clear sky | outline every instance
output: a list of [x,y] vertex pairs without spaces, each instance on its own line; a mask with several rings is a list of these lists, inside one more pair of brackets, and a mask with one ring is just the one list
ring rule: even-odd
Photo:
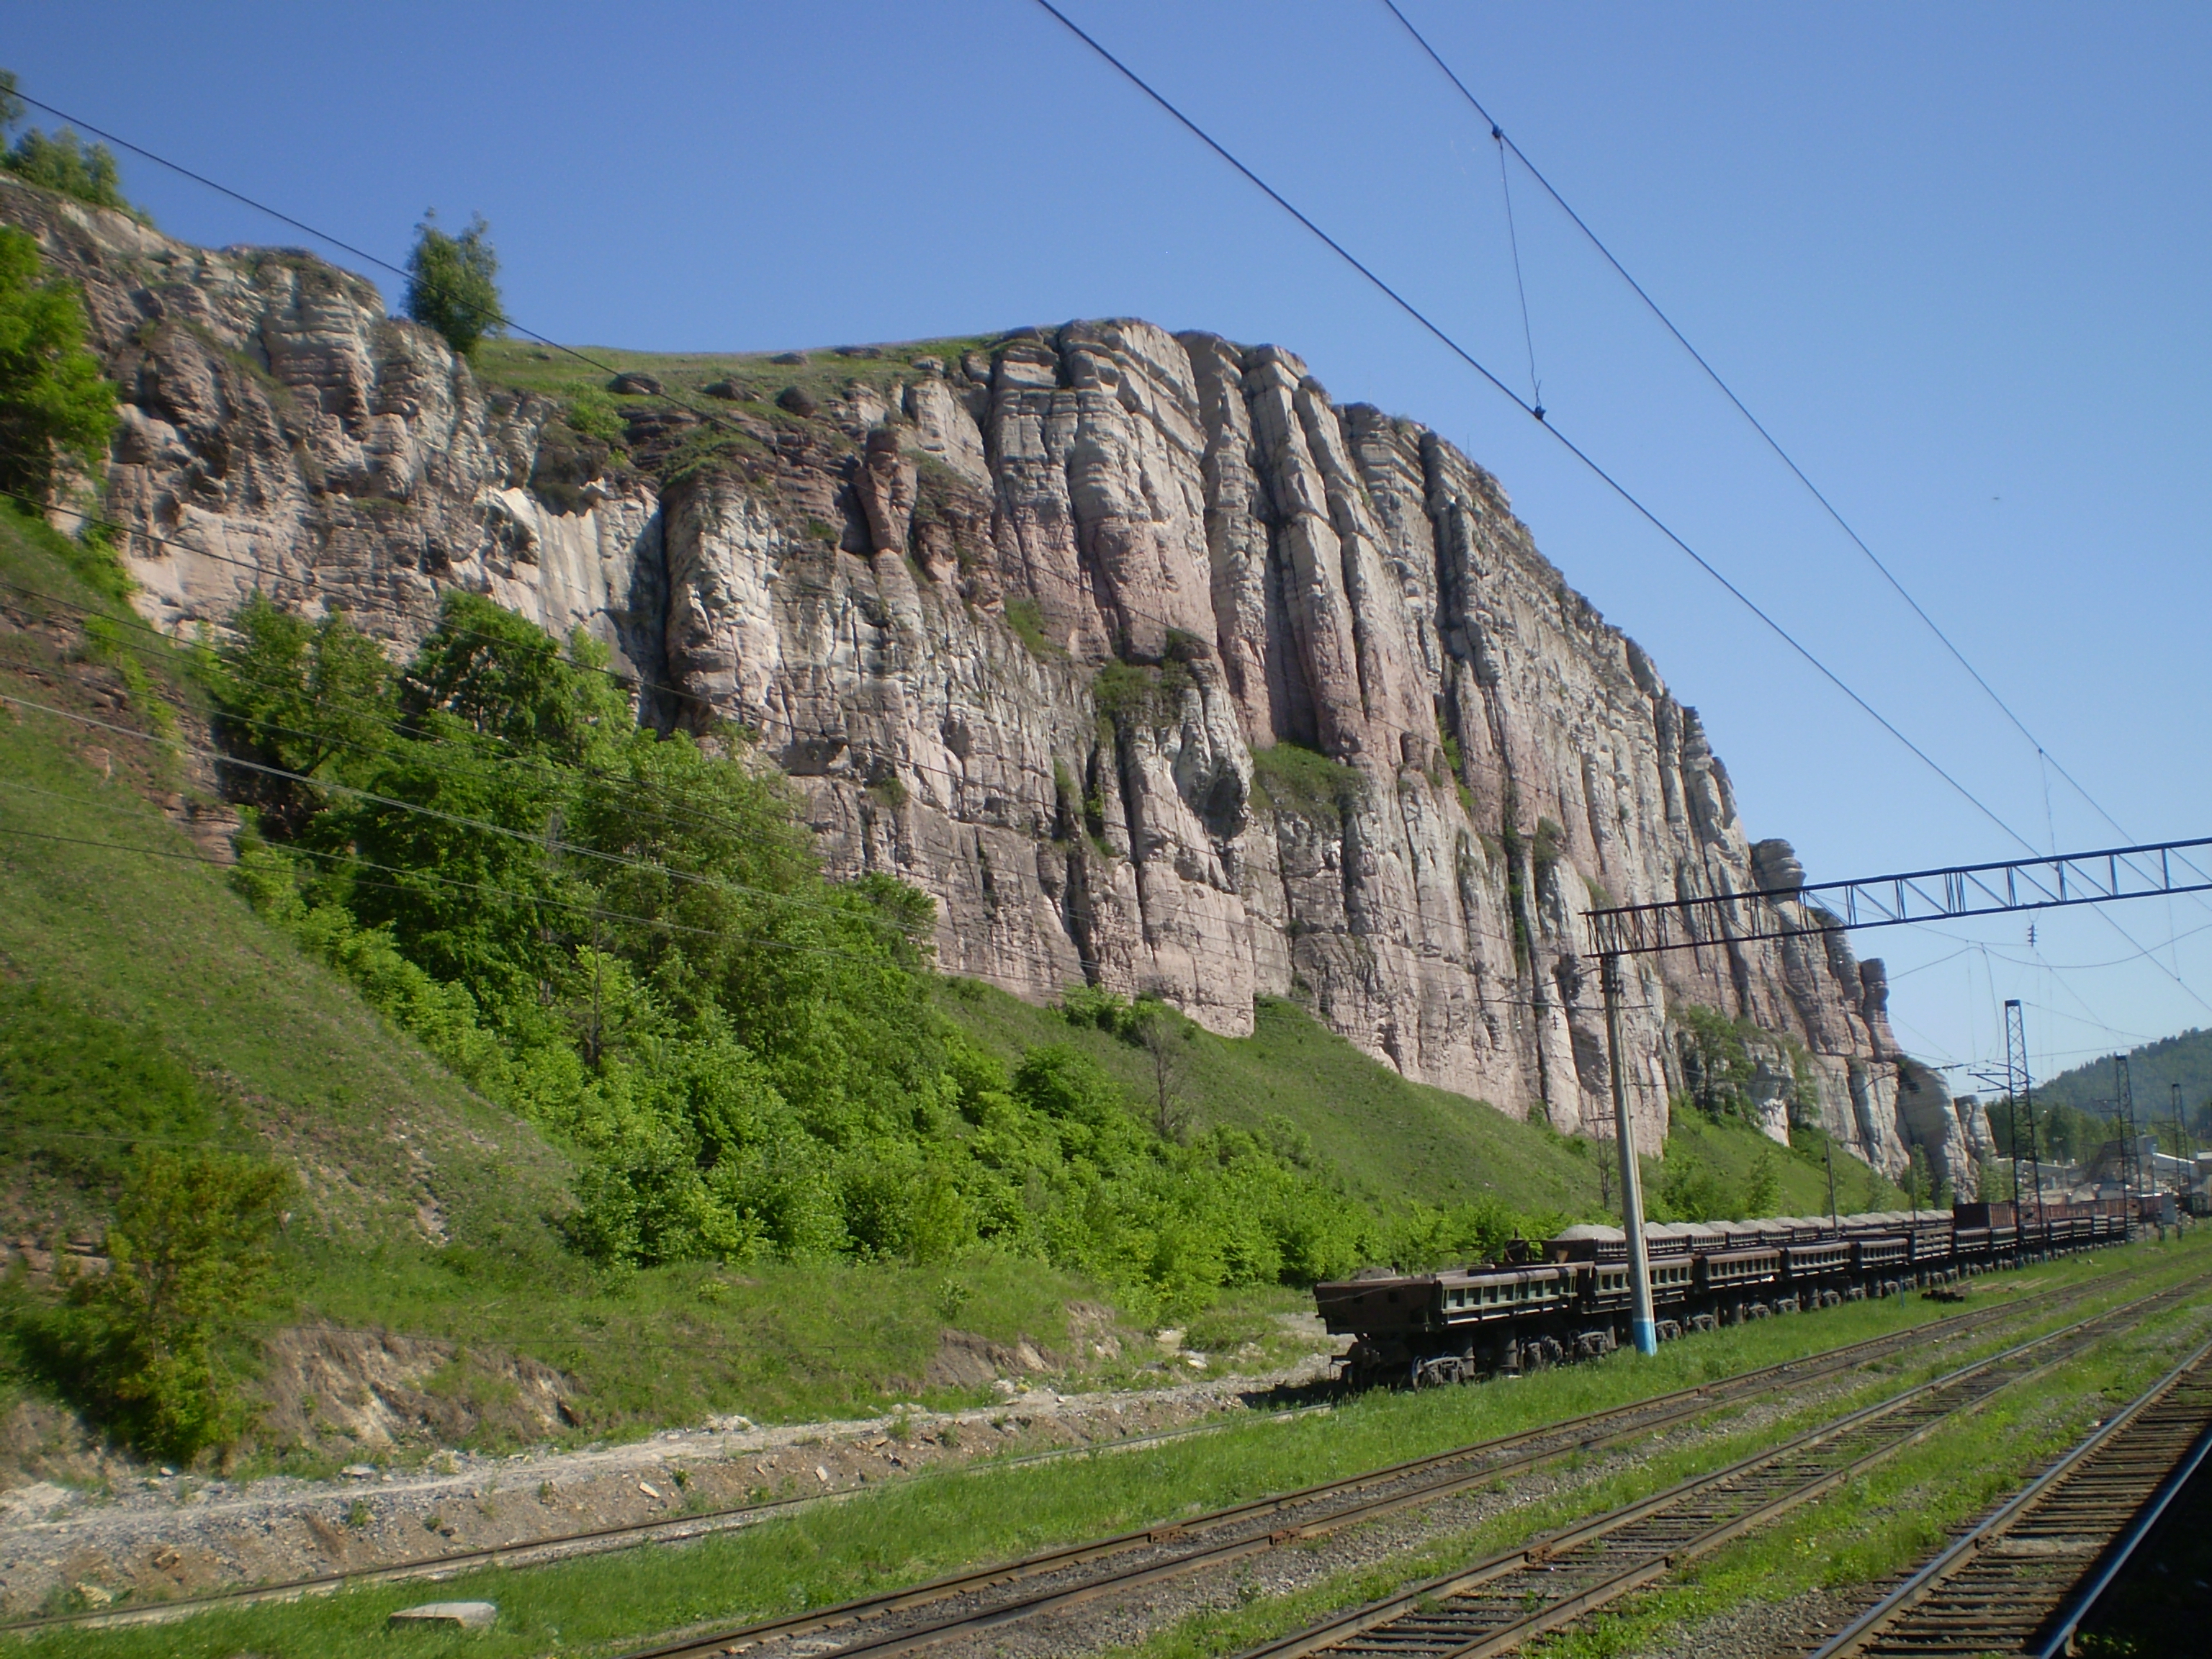
[[[33,94],[398,261],[424,207],[490,220],[514,315],[564,342],[752,349],[933,336],[1119,313],[1294,349],[1340,401],[1364,399],[1429,422],[1500,475],[1546,552],[1704,714],[1753,836],[1790,837],[1814,880],[2018,854],[2021,845],[1882,732],[1553,442],[1026,0],[592,6],[33,4],[0,4],[0,58]],[[1497,5],[1401,0],[1479,97],[1704,351],[2045,744],[2136,841],[2212,834],[2206,694],[2212,358],[2212,9],[2201,5]],[[1537,371],[1552,417],[2038,849],[2104,847],[2123,837],[2012,727],[1519,170],[1512,179]],[[1527,395],[1528,362],[1490,136],[1376,0],[1066,0],[1073,15]],[[2133,1039],[2211,1023],[2211,903],[2193,898],[2125,906],[2109,924],[2084,911],[1994,923],[1861,936],[1890,963],[1899,1034],[1928,1059],[1971,1064],[2002,1052],[2001,999],[2023,998],[2039,1074]],[[127,155],[125,185],[170,233],[208,244],[302,238]]]

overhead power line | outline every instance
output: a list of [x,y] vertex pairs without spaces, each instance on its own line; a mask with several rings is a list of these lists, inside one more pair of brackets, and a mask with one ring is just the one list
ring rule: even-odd
[[[21,101],[288,226],[382,270],[410,281],[414,276],[407,269],[333,235],[201,173],[26,93],[18,87],[12,94]],[[495,318],[498,325],[610,374],[621,372],[573,348],[517,324],[502,312]]]
[[[1572,455],[1841,692],[1999,829],[2033,851],[2034,847],[1711,564],[1635,495],[1425,313],[1091,36],[1047,0],[1036,0],[1041,7],[1352,268],[1507,398],[1550,431]],[[49,104],[19,92],[24,101],[368,263],[404,278],[404,268]],[[619,371],[512,322],[515,331],[611,374]]]
[[1437,323],[1281,194],[1168,98],[1048,0],[1034,2],[1258,190],[1261,191],[1434,338],[1543,428],[1596,478],[1672,544],[1823,678],[1992,823],[2032,853],[2039,849],[1877,709],[1782,624],[1747,594],[1551,420],[1542,416]]
[[1381,2],[1487,125],[1495,142],[1510,152],[1761,439],[2017,731],[2106,822],[2132,841],[2136,838],[2065,769],[1896,575],[1706,358],[1499,124],[1394,0]]

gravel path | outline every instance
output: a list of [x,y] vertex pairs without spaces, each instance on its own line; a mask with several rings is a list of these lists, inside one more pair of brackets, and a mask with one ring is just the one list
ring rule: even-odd
[[241,1483],[164,1474],[97,1493],[40,1482],[0,1493],[0,1619],[103,1607],[412,1564],[434,1571],[438,1558],[468,1550],[534,1543],[613,1526],[679,1522],[687,1515],[776,1498],[833,1494],[982,1457],[1044,1454],[1193,1428],[1216,1419],[1299,1404],[1328,1370],[1324,1359],[1263,1376],[1216,1376],[1146,1391],[1065,1395],[1039,1386],[993,1407],[950,1413],[914,1410],[877,1419],[762,1427],[736,1417],[622,1444],[497,1456],[443,1453],[418,1470],[313,1481],[283,1476]]

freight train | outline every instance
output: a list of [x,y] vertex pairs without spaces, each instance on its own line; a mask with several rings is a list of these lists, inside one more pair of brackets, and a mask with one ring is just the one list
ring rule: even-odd
[[[1734,1222],[1649,1224],[1644,1227],[1655,1320],[1660,1339],[1952,1283],[1963,1277],[2118,1243],[2126,1236],[2124,1202],[2030,1206],[2023,1224],[2009,1202],[1815,1218],[1781,1218]],[[1357,1339],[1340,1364],[1346,1385],[1424,1387],[1512,1374],[1606,1353],[1630,1340],[1631,1294],[1626,1233],[1615,1227],[1575,1225],[1540,1246],[1516,1240],[1501,1261],[1407,1275],[1377,1268],[1315,1287],[1318,1310],[1330,1334]]]

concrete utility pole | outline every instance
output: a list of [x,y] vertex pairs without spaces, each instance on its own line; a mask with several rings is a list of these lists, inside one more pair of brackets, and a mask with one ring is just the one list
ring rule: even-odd
[[2132,1106],[2130,1067],[2128,1055],[2117,1053],[2114,1057],[2116,1090],[2114,1118],[2126,1137],[2121,1169],[2126,1198],[2124,1217],[2124,1242],[2131,1242],[2135,1228],[2136,1188],[2140,1181],[2136,1167],[2141,1152],[2136,1140]]
[[1620,960],[1618,954],[1609,952],[1601,957],[1601,975],[1606,1017],[1608,1062],[1621,1166],[1622,1207],[1632,1291],[1632,1337],[1638,1352],[1646,1355],[1656,1353],[1656,1330],[1650,1286],[1638,1168],[1633,1141],[1620,1030]]
[[2177,1137],[2177,1154],[2189,1167],[2189,1174],[2177,1176],[2178,1215],[2186,1202],[2188,1188],[2194,1172],[2194,1161],[2187,1133],[2180,1084],[2177,1081],[2171,1084],[2172,1110]]
[[1832,1158],[1832,1138],[1823,1127],[1824,1158],[1826,1175],[1827,1194],[1832,1230],[1840,1232],[1836,1197],[1835,1177]]

